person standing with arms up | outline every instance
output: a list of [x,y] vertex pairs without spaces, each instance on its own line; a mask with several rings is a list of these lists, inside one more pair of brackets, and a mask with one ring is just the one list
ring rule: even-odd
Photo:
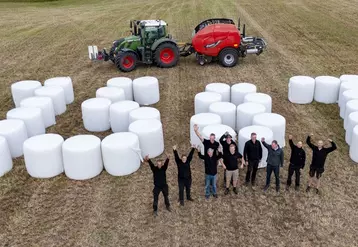
[[203,143],[204,147],[204,155],[207,155],[207,152],[210,147],[212,149],[214,153],[217,153],[218,147],[219,149],[219,141],[218,143],[215,139],[216,137],[214,133],[211,133],[210,135],[210,139],[208,140],[203,138],[200,133],[199,131],[199,127],[195,124],[194,126],[194,130],[196,134],[202,143]]
[[243,154],[243,161],[247,167],[246,179],[246,185],[250,184],[250,179],[253,187],[255,184],[256,175],[258,168],[260,160],[261,162],[262,156],[262,147],[260,142],[256,140],[257,136],[256,133],[251,133],[251,139],[245,143]]
[[162,192],[164,197],[166,208],[170,213],[171,211],[170,204],[168,194],[169,196],[169,190],[166,179],[166,172],[169,162],[169,157],[168,155],[163,165],[162,160],[157,160],[156,165],[150,160],[148,155],[146,155],[144,160],[148,163],[149,163],[151,169],[153,173],[154,186],[153,193],[154,201],[153,199],[153,204],[154,216],[158,216],[158,200],[160,192]]
[[310,134],[310,136],[308,136],[306,141],[308,145],[312,150],[313,154],[312,155],[312,161],[310,167],[309,176],[310,176],[308,184],[306,191],[307,192],[309,191],[313,182],[314,177],[316,177],[316,193],[319,194],[319,188],[320,178],[324,172],[324,167],[327,156],[330,153],[337,149],[337,147],[335,143],[330,139],[327,140],[331,143],[331,147],[327,148],[323,148],[323,141],[321,140],[318,141],[317,146],[311,143],[311,137],[314,134]]
[[290,187],[292,182],[292,177],[295,172],[295,190],[297,191],[299,190],[300,182],[300,173],[303,168],[304,168],[306,159],[306,154],[303,148],[302,147],[302,143],[301,141],[297,142],[297,145],[294,144],[292,139],[292,135],[289,135],[289,143],[291,150],[290,165],[289,163],[288,174],[287,185],[286,190],[289,190]]
[[187,200],[192,201],[191,194],[190,195],[191,189],[191,185],[192,181],[190,163],[193,157],[193,154],[195,150],[195,146],[193,145],[191,150],[188,156],[182,155],[180,159],[177,150],[177,146],[173,146],[173,150],[175,158],[176,163],[178,168],[178,177],[179,195],[180,205],[184,207],[184,189],[185,187]]
[[226,196],[229,192],[229,188],[231,179],[233,180],[233,191],[236,195],[238,193],[237,190],[237,186],[239,174],[238,165],[238,160],[242,160],[242,156],[241,154],[237,152],[236,147],[233,143],[232,145],[231,143],[229,153],[224,154],[224,162],[223,166],[225,170],[227,180],[226,181],[226,187],[225,194]]

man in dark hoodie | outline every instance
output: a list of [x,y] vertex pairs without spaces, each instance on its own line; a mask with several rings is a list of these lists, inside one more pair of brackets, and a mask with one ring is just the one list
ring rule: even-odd
[[261,141],[264,146],[268,151],[267,164],[267,170],[266,187],[265,185],[264,190],[265,192],[269,188],[271,175],[273,171],[274,172],[276,180],[276,189],[277,193],[279,193],[280,185],[279,175],[279,171],[280,167],[283,167],[284,159],[284,155],[283,151],[279,146],[276,140],[272,141],[271,145],[269,145],[265,142],[265,138],[262,138]]
[[151,169],[153,173],[154,186],[153,193],[154,201],[153,199],[153,204],[154,216],[158,215],[157,211],[158,209],[158,200],[160,192],[162,192],[164,197],[166,207],[169,212],[171,211],[169,199],[168,195],[169,191],[166,179],[166,171],[169,163],[169,159],[168,155],[164,163],[160,160],[156,161],[156,165],[150,160],[148,155],[146,155],[144,160],[149,163]]
[[297,145],[294,144],[292,139],[292,135],[289,135],[289,143],[291,150],[290,165],[289,163],[288,174],[287,185],[286,189],[288,190],[291,185],[292,181],[292,177],[295,172],[295,188],[297,192],[299,190],[300,182],[300,171],[304,168],[306,159],[306,154],[303,148],[302,147],[302,143],[301,141],[297,142]]
[[311,137],[314,134],[310,134],[312,135],[308,136],[306,141],[308,145],[312,150],[313,152],[312,157],[312,161],[310,167],[309,176],[310,176],[308,185],[306,191],[307,192],[310,190],[313,178],[316,176],[316,193],[319,194],[319,180],[322,175],[324,171],[324,167],[327,156],[330,153],[337,149],[337,147],[335,143],[330,139],[327,140],[331,143],[331,147],[327,148],[323,148],[323,141],[321,140],[318,141],[317,146],[311,143]]
[[262,157],[262,148],[261,143],[257,140],[257,136],[256,133],[251,133],[251,139],[245,143],[243,154],[243,158],[247,167],[246,182],[247,185],[248,183],[249,185],[250,179],[253,186],[255,185],[256,174],[258,169],[259,163],[261,161]]
[[193,200],[190,193],[192,180],[191,175],[190,163],[193,157],[193,154],[195,150],[195,145],[193,145],[191,150],[188,156],[182,155],[180,159],[179,157],[176,146],[173,146],[173,150],[175,158],[176,163],[178,168],[178,175],[179,195],[180,205],[184,207],[184,189],[185,187],[187,200],[192,201],[194,201]]

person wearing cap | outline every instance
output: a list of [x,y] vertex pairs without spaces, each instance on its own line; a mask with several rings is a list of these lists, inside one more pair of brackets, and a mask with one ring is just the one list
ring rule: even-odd
[[213,152],[216,153],[217,153],[219,146],[219,141],[218,143],[215,139],[216,137],[214,133],[211,133],[210,135],[210,139],[204,139],[200,133],[199,131],[199,127],[195,124],[194,126],[194,130],[196,134],[202,143],[203,143],[204,147],[204,155],[207,155],[207,152],[209,148],[213,149]]
[[261,161],[262,157],[262,148],[261,143],[257,140],[257,136],[256,133],[251,133],[251,139],[246,142],[244,148],[243,155],[243,159],[247,167],[247,171],[245,181],[246,179],[246,185],[247,185],[251,182],[252,186],[256,185],[255,184],[256,175],[258,170],[259,162]]
[[[238,153],[238,148],[236,142],[232,140],[232,136],[230,135],[228,131],[221,136],[221,137],[219,141],[223,148],[223,153],[224,157],[226,154],[227,156],[230,155],[230,146],[233,145],[235,146],[235,153]],[[227,174],[224,169],[224,186],[226,186],[226,174]],[[232,178],[230,182],[232,186],[233,184],[233,180]]]
[[294,144],[292,139],[292,135],[289,135],[289,143],[291,150],[290,165],[289,163],[288,174],[287,185],[286,190],[289,190],[290,185],[291,187],[293,173],[294,174],[295,172],[295,190],[297,191],[299,190],[300,182],[300,173],[303,168],[304,168],[306,159],[306,155],[305,151],[302,147],[302,143],[301,141],[297,142],[297,145]]
[[[242,159],[242,155],[238,152],[237,152],[235,144],[231,144],[229,148],[229,153],[225,153],[223,156],[223,161],[224,159],[223,166],[224,170],[225,168],[225,173],[228,180],[226,182],[226,189],[224,194],[227,195],[229,192],[230,182],[232,179],[233,183],[233,191],[236,195],[238,193],[237,190],[237,186],[239,173],[238,166],[238,161]],[[222,160],[219,161],[222,162]]]

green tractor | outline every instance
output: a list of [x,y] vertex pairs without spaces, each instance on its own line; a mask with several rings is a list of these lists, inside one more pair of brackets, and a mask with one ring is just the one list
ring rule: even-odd
[[168,32],[168,24],[162,20],[130,20],[131,36],[119,39],[114,41],[108,54],[105,48],[103,51],[98,51],[97,46],[88,46],[90,60],[102,60],[107,61],[111,60],[120,71],[127,72],[134,70],[138,63],[151,64],[155,63],[158,67],[167,68],[176,66],[179,60],[180,54],[179,48],[176,42]]

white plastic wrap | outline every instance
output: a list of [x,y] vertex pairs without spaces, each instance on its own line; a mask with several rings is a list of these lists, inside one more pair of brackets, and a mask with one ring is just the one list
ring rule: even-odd
[[237,115],[236,126],[236,130],[239,131],[243,128],[252,125],[252,120],[254,116],[258,114],[265,113],[266,109],[264,105],[258,103],[248,102],[247,103],[243,103],[238,106],[237,107],[237,112],[236,117]]
[[340,85],[341,82],[339,78],[334,77],[330,76],[319,76],[315,78],[315,86],[314,101],[326,104],[330,104],[337,103],[339,95]]
[[358,126],[358,110],[357,112],[353,112],[348,116],[347,125],[345,136],[345,140],[348,145],[351,145],[352,135],[353,129],[357,124]]
[[343,74],[345,75],[341,75],[339,79],[340,79],[341,83],[342,83],[346,81],[357,81],[358,79],[358,75],[348,74]]
[[229,132],[229,133],[232,137],[232,139],[233,141],[237,141],[237,134],[234,129],[233,129],[229,126],[222,124],[216,124],[212,125],[209,125],[203,128],[201,132],[203,138],[206,139],[210,139],[211,132],[215,134],[215,140],[219,142],[219,141],[221,137],[225,132]]
[[128,131],[129,124],[129,114],[131,111],[140,107],[138,103],[133,101],[126,100],[124,101],[117,102],[115,103],[110,105],[110,122],[111,128],[113,133],[120,132],[124,132]]
[[23,145],[24,153],[24,157],[26,169],[30,176],[37,178],[49,178],[54,177],[60,174],[64,171],[62,152],[62,145],[64,141],[63,137],[57,134],[45,134],[43,135],[38,135],[30,138],[25,141]]
[[125,99],[128,100],[132,101],[133,99],[133,83],[132,79],[125,77],[114,77],[116,78],[112,78],[107,81],[107,87],[117,87],[123,89],[125,94]]
[[0,120],[0,136],[2,136],[6,138],[7,142],[12,158],[16,158],[22,156],[23,154],[23,145],[24,141],[28,138],[27,133],[26,127],[23,121],[18,119],[7,119],[5,120]]
[[219,115],[212,113],[199,113],[201,114],[197,114],[191,117],[190,122],[190,140],[191,144],[197,145],[201,145],[202,144],[200,140],[195,133],[194,130],[193,126],[196,124],[197,124],[199,128],[199,132],[201,132],[205,126],[212,125],[221,124],[222,122],[221,118]]
[[39,81],[31,80],[23,80],[25,81],[20,81],[12,84],[11,87],[11,91],[13,100],[16,107],[20,107],[20,104],[23,99],[34,96],[34,91],[42,86],[40,82]]
[[6,138],[2,136],[0,136],[0,177],[1,177],[11,170],[13,166],[11,154],[8,146]]
[[90,179],[98,175],[102,172],[103,168],[102,156],[101,149],[101,140],[97,137],[93,135],[79,135],[68,138],[62,145],[62,149],[64,169],[66,176],[71,179],[80,180]]
[[258,103],[263,105],[265,106],[265,110],[267,113],[271,113],[272,111],[272,99],[270,95],[262,93],[249,93],[251,94],[247,94],[244,98],[244,103],[250,102],[254,103]]
[[233,103],[227,102],[215,102],[217,103],[212,103],[209,107],[209,112],[212,113],[216,114],[220,116],[222,121],[222,124],[227,125],[234,129],[235,129],[236,125],[236,107]]
[[109,114],[109,108],[111,104],[110,100],[106,98],[93,98],[86,100],[81,104],[82,112],[82,117],[84,125],[84,128],[89,131],[98,132],[106,131],[110,129]]
[[159,87],[159,83],[157,78],[149,76],[145,76],[143,77],[137,78],[133,80],[133,88],[134,100],[140,104],[141,105],[150,105],[159,102],[160,98]]
[[288,88],[289,86],[288,93],[288,98],[290,102],[298,104],[308,104],[312,102],[314,97],[315,83],[315,79],[311,77],[307,76],[294,76],[290,78]]
[[351,100],[346,103],[346,106],[344,120],[344,129],[347,129],[348,125],[348,117],[350,113],[358,111],[358,99],[354,100]]
[[130,124],[135,121],[139,120],[152,119],[156,119],[160,121],[161,121],[161,116],[159,110],[155,109],[157,108],[149,107],[140,107],[138,108],[133,110],[129,112],[129,122]]
[[285,147],[285,137],[286,123],[286,119],[282,116],[278,114],[274,113],[261,113],[263,114],[258,114],[254,116],[252,121],[252,125],[256,125],[263,126],[270,128],[273,132],[273,139],[276,140],[281,148]]
[[27,136],[30,137],[37,135],[44,134],[46,132],[41,109],[39,108],[28,108],[18,107],[20,108],[15,108],[7,112],[6,118],[9,119],[19,119],[24,121],[26,128],[27,132]]
[[206,84],[205,91],[207,92],[211,92],[218,93],[222,96],[221,101],[226,102],[230,102],[231,94],[231,88],[228,84],[222,83],[211,83],[207,85]]
[[30,97],[25,99],[21,101],[20,106],[24,108],[40,108],[43,119],[44,124],[46,128],[56,124],[55,113],[52,99],[49,97],[43,97],[37,96],[35,97]]
[[345,117],[346,105],[348,101],[358,99],[358,87],[357,89],[353,89],[347,90],[342,94],[342,99],[340,109],[340,117],[343,118]]
[[220,94],[212,92],[201,92],[195,95],[194,104],[194,108],[195,114],[204,113],[208,113],[209,111],[209,106],[213,103],[222,101],[222,97]]
[[142,159],[138,135],[128,132],[123,132],[119,133],[112,134],[104,138],[101,145],[104,164],[106,171],[110,174],[114,176],[125,176],[131,174],[135,172],[139,169]]
[[99,98],[106,98],[110,100],[113,103],[120,101],[124,101],[125,99],[125,93],[123,89],[115,87],[102,87],[96,90],[96,97]]
[[342,105],[343,98],[343,94],[345,91],[355,89],[353,90],[358,90],[358,80],[356,81],[343,81],[340,86],[339,96],[338,103],[339,107],[343,106]]
[[358,163],[358,126],[356,126],[353,128],[352,135],[352,139],[351,144],[349,150],[349,155],[352,160],[357,163]]
[[273,133],[271,129],[267,127],[263,126],[251,125],[253,126],[249,126],[242,128],[239,132],[239,143],[238,145],[239,151],[242,155],[243,154],[244,148],[246,142],[251,139],[251,133],[256,133],[257,135],[257,139],[261,144],[263,153],[263,156],[259,165],[259,169],[267,166],[267,162],[266,162],[268,154],[268,150],[263,146],[261,142],[261,138],[263,137],[265,138],[265,142],[270,145],[273,140]]
[[257,92],[257,88],[254,84],[248,83],[242,82],[244,83],[240,83],[234,84],[231,88],[231,102],[233,103],[237,106],[243,103],[244,103],[244,98],[247,94],[251,93],[255,93]]
[[63,88],[64,89],[66,104],[71,104],[74,100],[74,95],[72,79],[69,77],[55,77],[53,78],[48,79],[44,82],[44,86],[59,86]]
[[145,120],[138,120],[134,122],[129,125],[129,132],[136,134],[139,138],[141,152],[142,158],[149,154],[149,158],[154,158],[158,156],[163,153],[164,149],[164,142],[162,124],[159,120],[155,119],[147,119]]
[[55,115],[59,115],[63,114],[66,110],[66,103],[64,90],[62,87],[58,86],[51,86],[47,87],[43,87],[36,89],[34,93],[36,97],[37,96],[50,97],[52,100]]

